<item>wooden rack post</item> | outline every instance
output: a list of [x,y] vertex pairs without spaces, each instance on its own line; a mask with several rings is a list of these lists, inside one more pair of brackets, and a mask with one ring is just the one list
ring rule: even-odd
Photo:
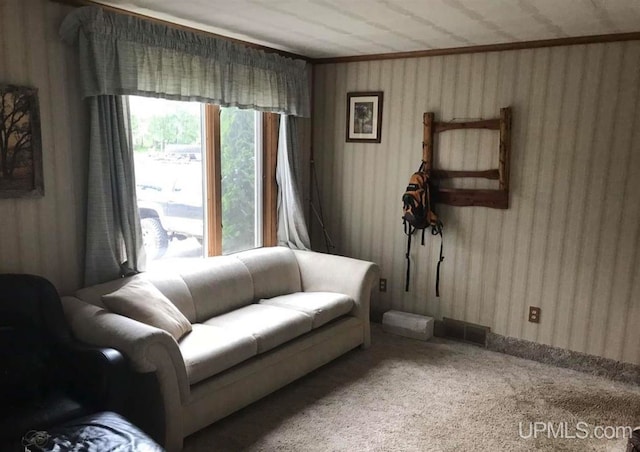
[[433,133],[434,113],[430,112],[426,112],[423,116],[424,131],[423,150],[423,162],[425,162],[425,170],[429,171],[433,169]]
[[[437,188],[436,197],[436,202],[456,206],[480,206],[503,209],[507,209],[509,202],[509,179],[511,144],[511,109],[507,107],[501,109],[499,118],[462,122],[434,122],[434,113],[430,112],[424,113],[423,118],[424,127],[423,134],[423,160],[425,164],[425,169],[429,171],[432,178],[436,179],[459,178],[482,178],[499,181],[499,189],[481,189]],[[495,169],[476,171],[448,170],[437,169],[433,167],[434,141],[434,134],[447,131],[461,129],[484,129],[500,131],[499,162],[499,167]]]
[[509,190],[509,182],[510,176],[509,172],[510,164],[511,142],[511,108],[502,108],[501,111],[500,134],[500,144],[499,167],[500,176],[499,181],[499,188],[502,190]]

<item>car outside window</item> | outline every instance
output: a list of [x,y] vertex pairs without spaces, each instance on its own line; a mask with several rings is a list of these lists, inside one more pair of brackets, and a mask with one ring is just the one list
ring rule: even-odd
[[[203,105],[196,103],[130,96],[131,125],[133,138],[137,197],[148,267],[152,268],[155,262],[186,258],[202,257],[206,254],[207,228],[206,208],[207,180],[204,169],[206,160]],[[220,196],[222,231],[222,254],[228,254],[262,245],[262,208],[261,115],[255,111],[232,108],[220,108],[220,142],[212,149],[220,154]]]

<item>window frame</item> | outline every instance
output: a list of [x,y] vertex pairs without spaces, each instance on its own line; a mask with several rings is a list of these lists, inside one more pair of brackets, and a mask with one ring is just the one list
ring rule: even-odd
[[[213,104],[204,104],[204,161],[206,186],[205,235],[205,243],[206,257],[222,255],[222,216],[221,159],[220,106]],[[277,246],[277,193],[276,172],[277,154],[279,131],[279,115],[275,113],[261,113],[262,123],[258,129],[262,136],[262,161],[257,170],[262,172],[261,182],[261,186],[258,190],[262,198],[262,247]]]
[[280,116],[276,113],[263,113],[263,185],[263,247],[268,247],[277,246],[277,195],[278,191],[277,187],[276,172],[279,132]]

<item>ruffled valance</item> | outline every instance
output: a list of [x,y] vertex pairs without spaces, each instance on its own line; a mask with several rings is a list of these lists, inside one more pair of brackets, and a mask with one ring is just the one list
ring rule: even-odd
[[106,95],[133,95],[202,102],[306,117],[310,116],[310,98],[307,62],[259,50],[231,41],[171,27],[132,16],[106,11],[96,6],[89,6],[74,10],[64,19],[60,32],[63,41],[78,46],[83,97]]

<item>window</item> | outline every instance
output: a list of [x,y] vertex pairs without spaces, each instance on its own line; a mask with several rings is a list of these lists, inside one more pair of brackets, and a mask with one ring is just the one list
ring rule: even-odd
[[204,196],[203,171],[202,107],[197,103],[180,102],[131,96],[130,103],[137,198],[143,236],[148,263],[160,259],[203,256],[204,222],[203,200]]
[[262,245],[262,222],[261,207],[262,192],[261,175],[262,149],[260,113],[252,111],[233,108],[220,108],[221,175],[222,219],[222,253],[226,254],[257,247]]
[[[264,175],[275,173],[274,149],[269,150],[268,169],[264,168],[265,143],[273,140],[263,140],[263,114],[254,111],[185,102],[130,96],[131,123],[134,148],[134,158],[138,203],[148,266],[153,267],[154,263],[171,259],[230,253],[262,246],[265,222],[263,208],[266,190],[275,190],[275,181]],[[266,114],[274,120],[278,116]],[[267,215],[269,222],[274,215]]]

